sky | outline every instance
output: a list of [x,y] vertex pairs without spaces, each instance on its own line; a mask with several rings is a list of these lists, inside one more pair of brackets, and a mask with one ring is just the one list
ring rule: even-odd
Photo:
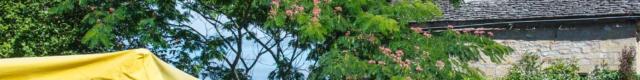
[[[253,79],[258,80],[263,80],[267,79],[270,72],[274,70],[276,66],[273,59],[269,53],[262,55],[262,56],[258,61],[255,66],[250,72],[249,74],[251,75]],[[191,12],[192,17],[190,19],[192,20],[186,24],[192,27],[204,35],[212,36],[216,36],[217,35],[214,29],[214,26],[205,21],[205,19],[194,12]],[[244,40],[242,45],[243,47],[243,57],[252,59],[257,55],[258,51],[261,47],[254,41],[252,41]],[[304,70],[300,70],[305,76],[309,73],[308,72],[307,68],[311,62],[304,59],[308,56],[307,55],[305,51],[300,57],[296,65],[299,68],[306,69]],[[224,36],[231,36],[231,34],[225,31],[221,32]],[[257,37],[259,38],[263,37],[267,37],[262,33],[257,33]],[[285,38],[284,43],[288,43],[287,42],[292,39],[286,39]],[[233,57],[236,55],[230,54],[226,56],[229,57]],[[257,32],[258,32],[257,29],[252,29],[252,31]],[[225,19],[221,20],[219,21],[229,21]],[[289,50],[289,54],[290,52],[292,50]],[[285,49],[287,48],[286,46]]]

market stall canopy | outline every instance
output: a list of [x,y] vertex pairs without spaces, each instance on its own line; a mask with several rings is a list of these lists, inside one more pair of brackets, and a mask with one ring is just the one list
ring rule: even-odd
[[81,55],[59,56],[41,57],[16,58],[0,59],[0,80],[195,80],[198,79],[164,62],[148,50],[144,49],[135,49],[109,53]]

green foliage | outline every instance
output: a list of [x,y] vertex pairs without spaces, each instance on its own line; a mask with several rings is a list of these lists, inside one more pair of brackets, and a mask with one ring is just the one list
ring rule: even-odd
[[595,67],[595,69],[587,75],[583,76],[579,76],[578,71],[579,70],[576,64],[564,61],[555,61],[551,63],[551,65],[543,68],[541,65],[544,63],[539,60],[539,56],[530,54],[525,54],[522,59],[518,63],[513,65],[508,74],[508,75],[503,77],[504,80],[618,80],[622,77],[621,73],[615,70],[609,70],[606,68],[607,64],[603,64]]
[[544,69],[545,73],[545,78],[549,79],[566,80],[571,80],[580,79],[580,75],[579,77],[578,72],[579,69],[575,63],[570,63],[561,61],[557,61],[557,62],[552,63],[552,65]]
[[[308,60],[315,60],[318,64],[313,66],[309,79],[392,79],[413,78],[417,79],[428,78],[453,79],[478,79],[482,77],[475,68],[470,68],[466,62],[480,59],[480,53],[483,52],[497,62],[512,49],[494,42],[489,38],[467,33],[457,33],[453,31],[448,31],[440,33],[434,33],[432,37],[421,35],[423,32],[414,32],[408,27],[409,22],[424,22],[434,19],[443,14],[432,1],[412,0],[373,1],[367,0],[261,0],[248,1],[236,0],[231,1],[223,0],[198,0],[188,5],[188,8],[198,13],[215,25],[221,25],[223,31],[234,32],[254,26],[276,40],[283,34],[291,33],[294,37],[288,45],[310,51]],[[273,72],[270,79],[300,79],[294,77],[282,76],[285,75],[296,75],[297,71],[291,69],[290,64],[284,63],[291,60],[274,57],[279,68]],[[380,46],[395,51],[404,51],[402,59],[394,60],[379,50]],[[383,65],[372,64],[368,61],[388,63]],[[238,42],[236,38],[229,41]],[[402,68],[399,62],[404,62]]]
[[[318,64],[311,75],[310,79],[322,79],[322,77],[327,77],[330,79],[390,79],[397,77],[420,79],[482,79],[481,74],[479,74],[477,69],[469,67],[466,63],[469,61],[480,60],[480,51],[491,46],[500,46],[496,43],[493,43],[490,39],[469,34],[458,34],[452,31],[433,34],[433,36],[428,38],[421,35],[409,32],[400,37],[386,41],[389,48],[395,51],[402,51],[404,56],[399,57],[400,61],[386,54],[390,54],[379,50],[375,46],[381,46],[381,41],[375,41],[371,42],[362,38],[367,35],[347,36],[337,39],[331,50],[318,58]],[[487,55],[498,56],[502,56],[507,53],[485,51]],[[436,61],[443,61],[444,67],[439,68]],[[504,52],[508,52],[512,49],[502,46]],[[373,61],[376,63],[367,63]],[[403,65],[410,65],[408,66],[401,66]]]
[[578,71],[579,69],[575,63],[572,63],[564,61],[555,61],[551,63],[551,65],[544,68],[541,67],[542,64],[539,60],[539,56],[531,54],[525,54],[522,59],[519,63],[512,65],[515,67],[512,67],[508,75],[504,77],[504,79],[509,80],[575,80],[584,79],[578,75]]
[[[198,73],[207,69],[217,69],[214,71],[223,71],[226,69],[208,65],[218,65],[209,61],[223,57],[219,50],[215,49],[220,45],[220,41],[216,39],[210,39],[206,40],[203,38],[208,38],[200,34],[192,28],[181,24],[188,21],[188,14],[181,13],[178,9],[177,4],[183,2],[182,0],[64,0],[56,4],[48,4],[56,6],[42,12],[49,12],[46,15],[62,20],[71,20],[70,24],[74,24],[69,28],[77,29],[78,34],[72,34],[76,36],[71,41],[79,41],[74,45],[79,45],[90,49],[94,49],[100,52],[122,50],[136,48],[147,48],[151,50],[166,61],[172,63],[177,67],[187,72],[197,76]],[[207,53],[205,54],[193,54],[195,53]],[[57,34],[60,35],[67,35],[65,34]],[[56,24],[54,21],[52,24]]]
[[396,20],[387,18],[383,16],[379,15],[378,15],[367,14],[360,17],[358,17],[354,23],[356,23],[355,27],[356,26],[360,26],[355,28],[356,29],[361,29],[359,30],[364,32],[362,33],[380,33],[384,35],[390,35],[390,34],[398,32],[399,30],[398,22]]
[[525,54],[522,58],[522,59],[517,62],[519,63],[514,64],[512,68],[510,70],[507,76],[503,77],[507,80],[541,80],[544,78],[543,73],[544,75],[544,71],[540,68],[542,63],[539,60],[539,56],[531,54]]
[[306,25],[302,28],[301,33],[302,31],[301,35],[302,33],[301,37],[304,38],[310,39],[312,40],[316,40],[323,41],[326,39],[322,36],[327,36],[327,31],[325,30],[328,30],[320,25],[321,24],[315,23],[308,23],[311,25]]
[[607,70],[605,66],[607,65],[603,65],[601,66],[596,66],[595,70],[591,72],[591,74],[586,78],[589,80],[615,80],[620,79],[621,75],[620,73],[614,70]]
[[268,3],[260,3],[265,5],[252,5],[255,6],[268,6],[267,16],[264,22],[263,28],[284,28],[284,31],[293,32],[298,38],[301,45],[313,47],[298,47],[301,48],[309,48],[313,49],[309,55],[309,59],[317,61],[317,64],[311,67],[312,71],[308,79],[405,79],[409,78],[416,79],[483,79],[481,74],[479,74],[477,69],[469,67],[468,62],[471,61],[480,60],[481,53],[490,56],[491,60],[495,62],[499,62],[503,56],[508,54],[512,49],[494,42],[490,38],[477,34],[463,33],[459,33],[455,31],[433,32],[414,31],[409,25],[410,22],[425,22],[436,18],[442,15],[438,8],[432,1],[414,0],[400,0],[382,1],[360,0],[274,0]]
[[[217,79],[250,79],[248,73],[249,68],[239,69],[235,67],[238,63],[238,58],[232,62],[225,58],[227,53],[236,51],[228,45],[234,44],[239,45],[236,52],[241,53],[241,46],[243,38],[248,37],[255,39],[256,33],[241,33],[251,26],[264,31],[266,35],[276,39],[282,39],[278,36],[284,33],[291,33],[294,39],[288,45],[298,49],[310,50],[308,59],[318,62],[311,69],[309,79],[447,79],[451,80],[466,79],[483,79],[477,68],[470,68],[467,63],[471,61],[480,60],[480,52],[490,57],[492,61],[499,62],[503,56],[508,54],[512,49],[494,42],[489,38],[478,34],[460,33],[453,31],[435,32],[411,31],[409,22],[425,22],[436,18],[442,15],[437,6],[430,0],[400,0],[382,1],[360,0],[217,0],[198,0],[194,1],[168,0],[66,0],[60,2],[46,4],[56,6],[47,9],[36,9],[44,13],[33,12],[32,14],[47,15],[56,21],[69,20],[64,22],[44,22],[40,25],[32,25],[34,22],[25,22],[14,26],[29,25],[33,27],[4,27],[0,27],[3,33],[25,32],[37,26],[58,25],[66,25],[58,23],[68,23],[66,28],[59,30],[71,30],[74,36],[66,37],[54,36],[50,38],[64,38],[59,45],[74,44],[72,48],[61,50],[72,50],[77,47],[90,47],[86,51],[111,51],[135,48],[150,48],[159,55],[179,68],[194,75],[205,71],[201,75]],[[238,31],[235,37],[218,37],[202,35],[189,26],[182,25],[190,14],[182,13],[175,8],[180,2],[188,9],[198,13],[222,29],[228,31]],[[296,58],[287,58],[273,57],[278,68],[270,74],[271,79],[303,79],[298,70],[290,64]],[[19,44],[23,45],[27,42],[16,42],[24,39],[12,38],[1,44],[1,48],[10,53],[17,51],[43,51],[47,49],[30,50],[40,44],[31,45],[27,48],[14,48]],[[7,11],[13,11],[15,15],[21,12],[15,8],[8,8]],[[216,63],[223,61],[229,64],[225,65]],[[278,53],[283,54],[284,50],[270,53]],[[45,20],[36,18],[26,20]],[[3,22],[12,22],[3,18]],[[30,36],[35,33],[29,33],[25,36]],[[13,34],[3,36],[14,37]],[[6,19],[21,18],[21,16]],[[53,35],[68,35],[63,33]],[[6,1],[2,4],[11,4]],[[23,6],[19,8],[30,8]],[[29,39],[38,37],[28,37]]]
[[82,43],[87,44],[91,47],[99,46],[97,45],[100,44],[107,46],[112,46],[110,39],[113,38],[112,33],[112,31],[111,31],[113,27],[111,26],[105,26],[105,24],[96,24],[86,33],[82,39]]
[[62,20],[56,17],[51,16],[47,13],[47,9],[51,8],[53,4],[59,3],[62,1],[50,0],[4,0],[0,2],[0,38],[0,58],[15,57],[38,56],[61,55],[84,53],[94,52],[100,50],[84,48],[87,46],[79,45],[79,35],[84,33],[81,31],[86,29],[73,27],[78,25],[72,23],[78,19],[74,18],[69,18]]
[[173,28],[169,28],[172,26],[169,21],[181,22],[186,21],[186,17],[178,12],[175,7],[176,2],[172,0],[154,0],[138,1],[134,0],[116,1],[88,0],[65,0],[64,2],[50,9],[49,12],[57,16],[65,16],[69,14],[74,14],[74,16],[63,17],[66,18],[77,18],[81,17],[82,27],[88,27],[89,29],[82,39],[82,43],[90,46],[91,47],[102,47],[114,49],[122,49],[126,44],[114,45],[118,42],[128,41],[133,42],[130,44],[141,43],[133,46],[143,46],[147,44],[154,47],[164,48],[168,48],[167,40],[162,40],[167,37],[161,37],[164,36],[170,36],[179,38],[183,38],[183,36],[173,34],[177,31],[183,30],[185,29]]

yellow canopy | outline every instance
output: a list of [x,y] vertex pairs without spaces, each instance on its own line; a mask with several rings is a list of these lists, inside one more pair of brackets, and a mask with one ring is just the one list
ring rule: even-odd
[[109,53],[81,55],[61,56],[41,57],[17,58],[0,59],[0,80],[195,80],[196,78],[166,63],[154,55],[149,50],[143,49],[135,49]]

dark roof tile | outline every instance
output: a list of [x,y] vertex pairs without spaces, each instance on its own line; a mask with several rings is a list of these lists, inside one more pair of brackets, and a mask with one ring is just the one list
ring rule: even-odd
[[640,15],[640,0],[492,0],[474,1],[463,3],[458,7],[456,8],[449,4],[448,0],[436,0],[445,16],[435,21],[461,21],[474,20],[497,19],[515,19],[538,18],[560,17],[577,16],[590,16],[613,15]]

